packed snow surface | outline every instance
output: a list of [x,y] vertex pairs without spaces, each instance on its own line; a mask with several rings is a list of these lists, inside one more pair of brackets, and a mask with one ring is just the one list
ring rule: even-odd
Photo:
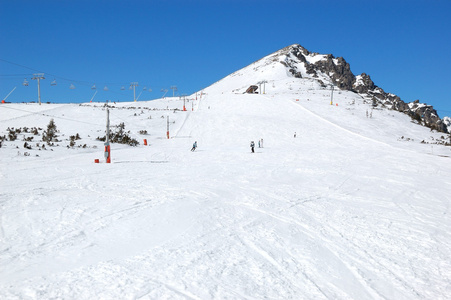
[[[23,138],[32,135],[21,133],[16,141],[4,141],[0,151],[0,299],[445,299],[451,297],[451,221],[450,217],[451,173],[450,147],[434,144],[442,136],[412,122],[407,116],[393,111],[371,108],[370,101],[350,92],[335,90],[332,106],[330,90],[320,89],[315,81],[304,79],[296,82],[280,69],[262,64],[259,69],[272,68],[275,75],[266,84],[266,94],[242,94],[249,84],[256,83],[259,70],[253,83],[246,73],[255,66],[240,71],[191,97],[182,112],[183,99],[169,98],[154,101],[110,104],[110,122],[112,126],[124,122],[126,130],[141,143],[135,147],[112,143],[111,164],[104,163],[103,143],[95,139],[105,133],[106,111],[103,104],[1,104],[0,109],[0,134],[7,135],[7,128],[40,127],[44,129],[53,118],[61,141],[38,151],[39,135],[31,143],[33,149],[24,149]],[[78,134],[82,138],[69,147],[69,136]],[[193,142],[198,141],[198,150],[190,152]],[[251,153],[249,143],[256,142],[255,153]],[[170,139],[166,134],[168,115]]]

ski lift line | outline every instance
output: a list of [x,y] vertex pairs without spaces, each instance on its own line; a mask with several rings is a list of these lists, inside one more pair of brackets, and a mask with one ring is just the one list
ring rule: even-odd
[[51,115],[40,112],[33,112],[21,109],[9,107],[2,105],[1,107],[0,105],[0,109],[3,108],[25,112],[31,114],[42,116],[50,117],[55,119],[59,119],[76,122],[76,123],[80,123],[90,125],[104,127],[104,124],[96,124],[68,118]]
[[33,71],[40,72],[40,71],[26,66],[22,65],[6,60],[0,58],[0,62],[1,61],[14,65],[28,69]]
[[0,76],[5,76],[3,77],[11,76],[15,76],[13,77],[18,76],[28,76],[31,74],[0,74]]
[[[35,72],[44,73],[48,76],[54,77],[55,80],[52,83],[57,79],[65,81],[72,83],[71,84],[70,88],[73,89],[75,88],[74,83],[78,85],[87,86],[92,86],[92,81],[88,81],[71,79],[67,78],[54,74],[46,72],[45,72],[32,68],[19,64],[5,60],[0,58],[0,62],[1,61],[14,65],[25,68],[31,70]],[[128,85],[123,83],[109,82],[102,82],[99,84],[103,85],[122,86]],[[123,93],[118,92],[108,89],[107,91],[114,94],[123,95]],[[24,86],[28,86],[29,84],[27,80],[26,81],[26,77],[22,85]],[[24,74],[24,76],[28,76],[31,74]],[[122,87],[121,90],[123,90]],[[150,88],[149,91],[151,91]]]
[[[0,58],[0,62],[1,61],[14,65],[31,70],[35,72],[42,73],[44,73],[53,77],[68,81],[73,82],[80,83],[88,83],[89,85],[89,82],[77,80],[70,79],[66,78],[53,74],[32,68],[19,64],[3,59]],[[25,74],[28,75],[30,74]]]
[[[88,81],[71,79],[67,78],[54,74],[46,72],[32,68],[19,64],[3,59],[0,58],[0,62],[1,61],[14,65],[31,70],[38,73],[44,73],[48,76],[54,77],[54,78],[83,85],[92,85],[92,81]],[[114,82],[100,82],[101,85],[115,85],[119,86],[126,85],[124,82],[120,83]],[[20,76],[29,76],[31,74],[24,74]],[[19,76],[18,74],[13,75],[15,76]]]

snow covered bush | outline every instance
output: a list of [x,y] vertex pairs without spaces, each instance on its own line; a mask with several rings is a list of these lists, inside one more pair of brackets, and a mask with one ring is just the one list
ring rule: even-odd
[[8,130],[8,140],[11,141],[15,141],[17,138],[17,134],[15,130],[14,129],[13,127],[12,129],[8,127],[7,132]]
[[53,119],[51,119],[47,127],[47,130],[43,132],[42,137],[42,139],[45,143],[46,141],[49,146],[51,142],[58,142],[57,135],[56,136],[57,130],[57,128],[55,123]]
[[70,141],[68,148],[70,147],[74,147],[76,143],[76,142],[74,141],[79,140],[81,139],[78,133],[75,135],[73,135],[69,137],[69,141]]
[[[135,139],[131,138],[129,134],[130,132],[131,131],[125,132],[125,125],[124,123],[120,123],[120,124],[116,126],[116,132],[112,132],[110,131],[109,137],[109,141],[112,143],[126,144],[131,146],[135,146],[139,144],[139,142]],[[105,143],[106,139],[106,135],[103,137],[97,137],[97,140],[104,141]]]

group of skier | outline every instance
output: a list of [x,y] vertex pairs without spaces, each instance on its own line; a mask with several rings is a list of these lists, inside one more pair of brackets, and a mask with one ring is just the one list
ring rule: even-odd
[[[255,145],[254,141],[251,141],[250,145],[251,149],[251,152],[254,153],[255,153]],[[263,148],[263,139],[259,139],[258,142],[258,146],[259,148]]]
[[[253,141],[252,140],[250,144],[251,152],[251,153],[255,153],[255,142]],[[263,139],[259,139],[258,142],[258,146],[259,148],[263,148]],[[191,151],[195,151],[197,148],[197,141],[195,141],[192,148],[191,147]],[[296,131],[294,134],[294,138],[296,138]]]

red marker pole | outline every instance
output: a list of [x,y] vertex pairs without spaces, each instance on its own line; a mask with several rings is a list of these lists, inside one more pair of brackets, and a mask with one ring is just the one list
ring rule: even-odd
[[104,155],[106,159],[106,163],[111,163],[111,158],[109,138],[109,111],[107,107],[107,123],[106,138],[106,142],[104,143],[105,147],[105,151]]
[[169,139],[170,138],[169,133],[169,116],[167,116],[167,139]]
[[106,163],[111,163],[110,147],[110,144],[109,143],[105,143],[105,153]]

